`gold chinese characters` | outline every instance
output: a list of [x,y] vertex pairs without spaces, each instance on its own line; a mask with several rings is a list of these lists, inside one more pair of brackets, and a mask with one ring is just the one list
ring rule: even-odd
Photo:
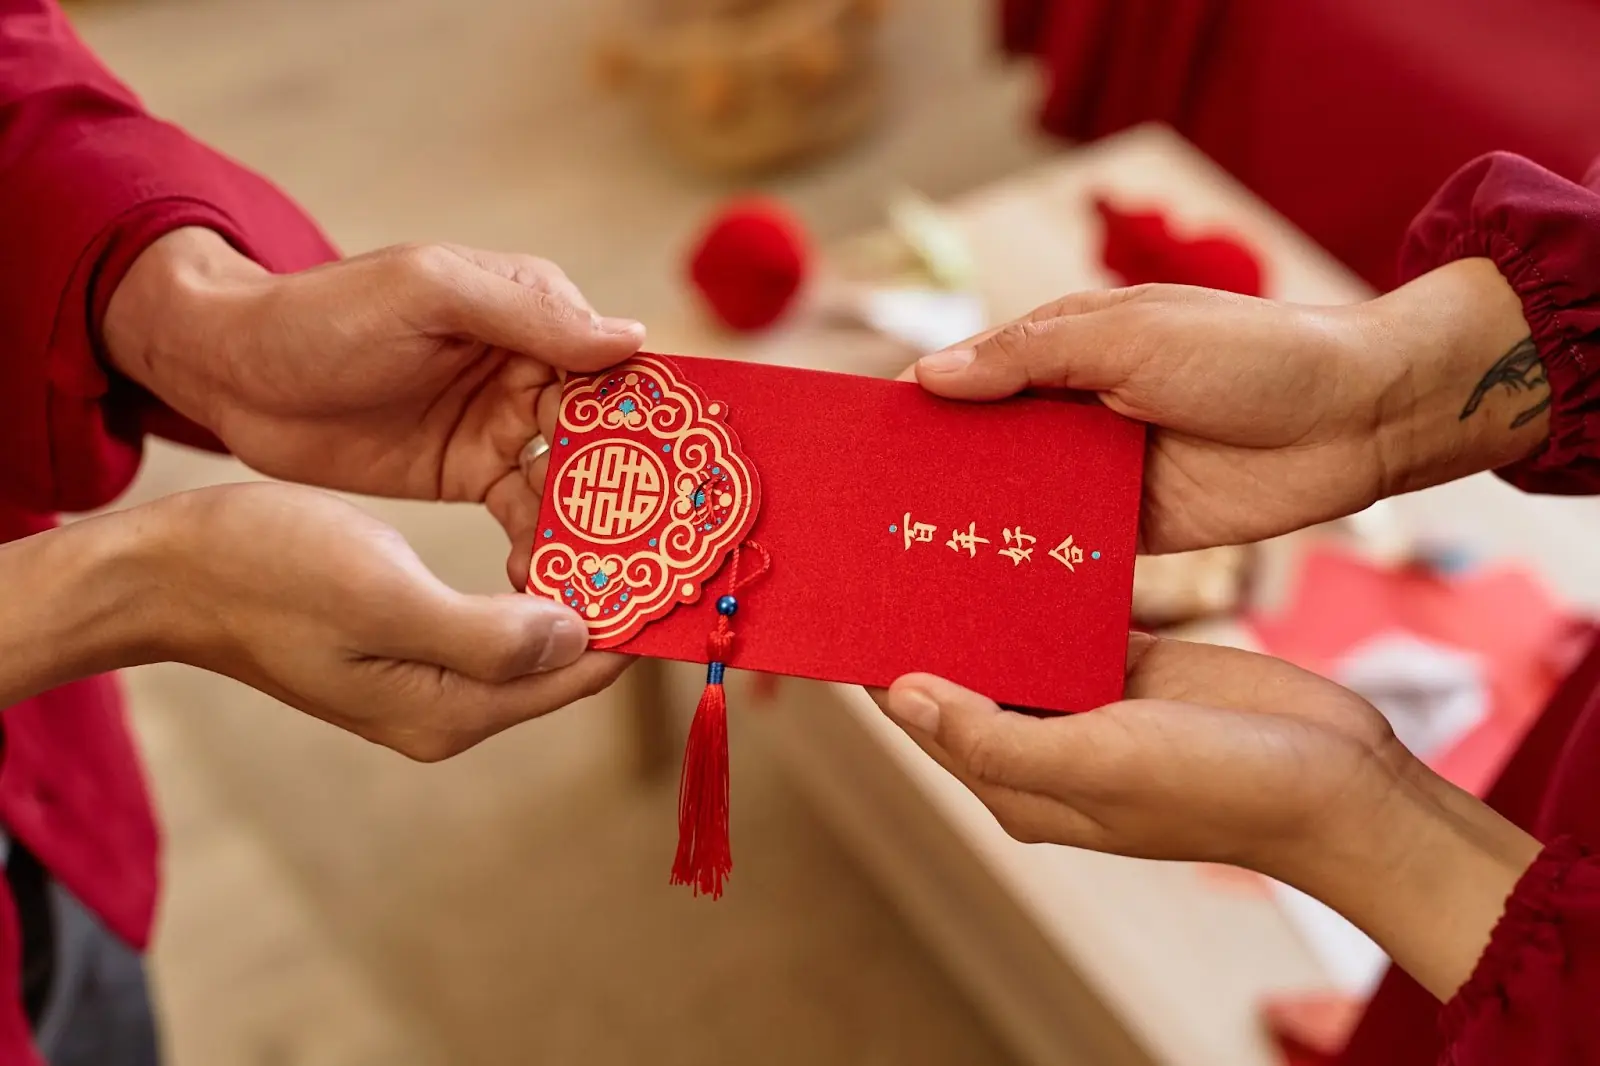
[[[1018,526],[1002,528],[1002,546],[997,546],[994,553],[1011,561],[1015,568],[1032,561],[1038,538]],[[904,551],[910,551],[916,543],[934,543],[938,527],[932,522],[915,521],[908,510],[898,523],[889,524],[889,532],[901,538]],[[970,558],[976,558],[980,545],[991,545],[993,540],[978,533],[975,521],[970,521],[965,529],[952,528],[944,545],[958,554],[965,552]],[[1058,545],[1047,552],[1047,556],[1074,573],[1085,560],[1085,550],[1075,543],[1074,535],[1068,534]],[[1097,550],[1086,553],[1090,560],[1099,560],[1102,554]]]

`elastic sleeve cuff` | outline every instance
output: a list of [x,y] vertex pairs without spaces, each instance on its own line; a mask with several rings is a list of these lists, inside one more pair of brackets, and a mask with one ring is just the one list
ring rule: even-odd
[[1533,972],[1540,964],[1564,967],[1567,948],[1562,935],[1563,902],[1576,891],[1587,899],[1600,897],[1600,865],[1589,862],[1591,851],[1567,837],[1548,845],[1518,881],[1472,975],[1443,1009],[1439,1023],[1447,1047],[1461,1040],[1470,1027],[1491,1012],[1504,1012],[1518,999],[1517,990],[1523,983],[1539,984],[1539,975]]
[[1413,222],[1402,250],[1399,272],[1406,281],[1456,259],[1490,257],[1519,296],[1551,388],[1550,438],[1544,447],[1528,458],[1497,473],[1524,490],[1553,493],[1589,493],[1600,491],[1600,194],[1562,178],[1519,156],[1496,152],[1473,161],[1452,176]]

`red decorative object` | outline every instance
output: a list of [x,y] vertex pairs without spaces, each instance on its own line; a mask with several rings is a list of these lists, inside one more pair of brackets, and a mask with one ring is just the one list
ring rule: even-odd
[[[760,544],[750,540],[734,550],[730,559],[727,591],[717,600],[717,622],[707,643],[708,661],[707,683],[690,727],[680,781],[678,847],[670,880],[674,884],[693,886],[696,896],[703,893],[720,899],[725,879],[731,874],[732,862],[729,832],[730,792],[724,669],[736,637],[730,623],[739,608],[738,593],[765,575],[771,566],[770,556]],[[746,552],[755,557],[754,565],[747,565],[741,574],[741,561]]]
[[1254,296],[1262,294],[1262,267],[1256,255],[1236,240],[1216,233],[1187,240],[1172,234],[1166,216],[1158,211],[1122,212],[1103,197],[1095,200],[1095,208],[1104,225],[1103,263],[1127,285],[1162,282],[1212,288]]
[[726,422],[727,404],[708,399],[663,360],[641,356],[617,368],[571,382],[563,393],[547,482],[546,503],[530,566],[528,591],[562,601],[588,619],[591,647],[610,648],[627,642],[649,622],[699,598],[702,587],[754,523],[760,506],[759,480]]
[[715,317],[730,329],[754,332],[774,324],[790,308],[808,275],[810,257],[805,232],[799,221],[780,205],[770,200],[751,199],[729,203],[713,217],[690,257],[688,275]]
[[[1144,429],[1089,398],[1027,396],[989,405],[939,400],[912,383],[730,361],[643,354],[607,371],[568,377],[560,406],[527,591],[568,603],[586,619],[593,645],[631,654],[708,663],[707,683],[692,724],[680,783],[679,840],[671,880],[717,898],[730,871],[726,668],[731,667],[881,687],[910,670],[933,671],[1015,706],[1081,712],[1116,700],[1122,693],[1143,455]],[[727,572],[725,591],[710,605],[701,593],[720,568]],[[738,591],[760,577],[760,594],[744,604]],[[737,412],[737,437],[726,420]]]
[[[665,613],[642,613],[639,629],[609,628],[610,604],[577,587],[547,570],[545,560],[608,555],[562,512],[582,513],[562,452],[579,445],[566,418],[584,412],[571,398],[598,394],[595,383],[651,374],[683,383],[727,415],[754,487],[759,472],[759,513],[737,538],[717,542],[725,560],[737,543],[759,540],[774,562],[751,602],[739,605],[739,639],[727,667],[880,687],[915,669],[937,673],[1005,703],[1055,711],[1085,711],[1120,698],[1123,683],[1143,455],[1143,428],[1089,397],[1024,396],[988,405],[941,400],[912,383],[733,361],[648,354],[597,375],[570,375],[552,445],[530,590],[579,605],[603,645],[631,654],[703,663],[716,609],[707,594],[673,598]],[[695,471],[723,464],[682,451],[687,467],[671,475],[678,508],[698,482]],[[637,440],[640,430],[619,426],[582,442]],[[717,589],[714,571],[696,566],[700,588]],[[597,593],[611,594],[610,574]]]

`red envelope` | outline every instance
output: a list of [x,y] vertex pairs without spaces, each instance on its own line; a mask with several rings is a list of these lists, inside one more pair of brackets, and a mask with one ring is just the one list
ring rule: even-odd
[[765,556],[771,563],[760,579],[739,590],[728,666],[879,687],[912,670],[937,673],[1013,706],[1060,711],[1086,711],[1122,695],[1143,454],[1143,427],[1084,397],[1030,396],[984,405],[939,400],[912,383],[711,359],[643,354],[607,372],[569,377],[554,437],[528,591],[569,603],[589,620],[592,644],[639,655],[703,662],[735,567],[747,578]]

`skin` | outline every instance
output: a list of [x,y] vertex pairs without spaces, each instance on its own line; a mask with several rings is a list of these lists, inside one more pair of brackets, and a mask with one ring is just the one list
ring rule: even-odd
[[[514,588],[523,589],[539,494],[519,469],[519,454],[538,431],[535,416],[541,397],[558,395],[562,373],[610,366],[639,350],[645,331],[635,320],[600,317],[556,265],[535,257],[439,244],[392,247],[293,274],[271,275],[210,230],[184,227],[157,240],[138,258],[110,299],[102,330],[107,356],[116,369],[213,434],[249,467],[286,481],[374,495],[483,504],[514,541],[506,570]],[[280,504],[307,519],[274,543],[238,515],[276,521],[275,505],[241,496],[175,506],[209,513],[216,542],[194,541],[196,559],[249,540],[252,563],[195,592],[193,607],[213,620],[229,615],[228,604],[265,603],[281,588],[301,588],[306,573],[321,574],[329,590],[351,591],[342,581],[363,572],[359,547],[396,577],[401,569],[420,582],[417,564],[398,536],[352,509],[335,514],[321,497],[295,497]],[[582,621],[564,606],[551,604],[520,615],[525,649],[545,669],[571,667],[567,680],[523,686],[519,716],[538,715],[614,680],[627,661],[617,656],[585,656]],[[310,693],[264,664],[249,667],[240,648],[209,661],[187,646],[151,652],[228,673],[318,715],[421,758],[455,750],[456,742],[424,730],[417,744],[388,735],[389,726],[344,717],[362,691],[350,677],[342,696]],[[434,632],[449,624],[448,597],[419,598],[387,623],[375,661],[409,662],[407,648],[433,648]],[[284,638],[264,622],[238,631],[263,654]],[[430,654],[417,660],[456,670],[451,676],[503,682],[498,671],[464,669]],[[350,649],[331,614],[323,620],[330,647]],[[470,722],[459,734],[469,740],[484,733]],[[352,616],[352,626],[379,622]]]
[[[912,738],[976,793],[1015,837],[1145,857],[1235,863],[1291,883],[1347,915],[1436,996],[1447,999],[1469,976],[1513,887],[1541,849],[1537,841],[1434,774],[1399,745],[1380,713],[1353,693],[1269,657],[1137,636],[1130,647],[1126,699],[1088,714],[1041,719],[1002,710],[985,697],[928,674],[901,677],[878,701]],[[1145,551],[1166,552],[1253,541],[1352,513],[1381,498],[1512,463],[1531,454],[1548,437],[1548,388],[1516,296],[1489,260],[1453,262],[1379,299],[1347,309],[1303,307],[1179,287],[1155,286],[1067,297],[961,347],[920,360],[912,373],[926,389],[952,399],[987,402],[1040,386],[1095,391],[1108,406],[1150,424],[1141,534]]]
[[331,494],[295,486],[252,482],[180,494],[0,546],[0,585],[9,593],[0,608],[0,707],[80,677],[142,663],[175,660],[235,678],[313,716],[416,760],[433,762],[456,754],[495,733],[598,691],[616,676],[622,657],[585,651],[586,630],[564,607],[525,595],[467,596],[439,582],[394,530]]

